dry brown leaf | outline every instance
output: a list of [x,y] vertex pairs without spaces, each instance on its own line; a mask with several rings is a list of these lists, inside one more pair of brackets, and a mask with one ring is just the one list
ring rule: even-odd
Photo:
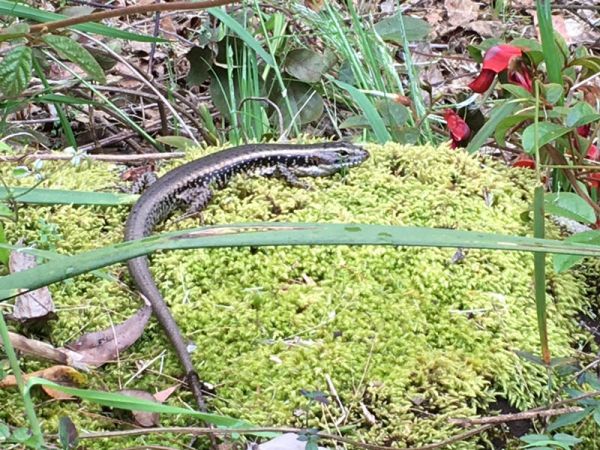
[[483,20],[476,20],[466,25],[465,28],[473,31],[483,38],[487,38],[499,36],[503,33],[504,25],[501,21]]
[[[159,425],[159,414],[157,413],[142,411],[131,411],[134,421],[139,425],[143,427],[151,427]],[[146,400],[154,402],[158,401],[149,393],[145,391],[132,389],[126,389],[118,392],[118,393],[135,398]]]
[[471,22],[477,20],[479,13],[479,5],[471,0],[445,0],[444,4],[447,12],[449,24],[455,27],[462,27]]
[[86,334],[74,342],[66,345],[66,347],[79,353],[82,357],[82,361],[92,366],[99,367],[107,362],[115,360],[120,353],[124,351],[136,342],[142,334],[145,327],[151,315],[151,306],[145,305],[131,317],[123,322],[107,329]]
[[[16,299],[13,313],[7,317],[28,325],[36,324],[37,325],[46,323],[48,320],[56,318],[55,307],[49,290],[46,286],[39,289],[19,295]],[[9,259],[9,269],[11,273],[15,273],[33,268],[37,266],[36,260],[35,256],[23,252],[15,251],[11,251]]]
[[180,385],[175,385],[158,392],[153,395],[154,397],[159,403],[163,403],[178,389]]
[[[65,365],[57,365],[42,370],[22,375],[25,381],[32,377],[37,377],[52,381],[62,385],[73,386],[79,386],[85,383],[86,379],[85,376],[73,368]],[[66,400],[74,397],[46,386],[41,386],[44,391],[51,397],[60,400]],[[0,380],[0,388],[12,387],[16,386],[16,379],[12,374]]]

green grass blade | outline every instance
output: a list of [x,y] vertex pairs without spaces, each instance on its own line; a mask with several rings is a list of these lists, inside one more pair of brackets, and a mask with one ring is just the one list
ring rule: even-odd
[[[17,294],[17,289],[34,289],[93,270],[160,250],[226,247],[312,245],[376,245],[469,248],[573,254],[600,257],[600,246],[588,245],[559,241],[467,231],[365,224],[262,223],[205,227],[162,234],[135,241],[125,242],[46,263],[26,271],[19,272],[0,278],[0,300]],[[0,244],[0,248],[14,248],[5,244]]]
[[13,198],[20,203],[47,205],[61,204],[74,205],[85,205],[114,206],[134,204],[139,196],[130,194],[122,194],[99,192],[73,191],[35,188],[35,189],[19,187],[10,188],[0,187],[0,202]]
[[[6,0],[0,0],[0,16],[6,16],[23,18],[32,20],[41,23],[60,20],[69,18],[67,16],[51,12],[45,11],[12,1]],[[97,23],[86,23],[68,27],[81,31],[105,36],[115,38],[143,42],[167,42],[167,40],[151,36],[128,32]]]
[[490,114],[490,118],[477,133],[473,137],[466,148],[467,153],[473,153],[479,150],[485,143],[489,137],[493,134],[500,123],[507,117],[513,114],[519,107],[519,103],[504,102],[499,106],[493,108]]
[[536,0],[536,8],[542,44],[542,48],[550,82],[563,86],[562,70],[563,62],[561,55],[555,41],[554,31],[552,23],[551,3],[550,0]]
[[376,136],[379,143],[383,144],[391,140],[391,137],[382,118],[377,111],[375,107],[371,102],[366,95],[351,85],[338,80],[333,80],[336,85],[347,91],[362,110]]
[[249,423],[241,420],[215,414],[205,413],[188,409],[166,405],[160,403],[116,393],[92,390],[88,390],[64,386],[42,378],[35,377],[31,377],[26,384],[27,391],[37,385],[50,387],[51,388],[103,406],[127,410],[153,412],[167,414],[177,414],[193,416],[207,423],[222,427],[241,428],[253,427]]
[[230,29],[233,31],[250,47],[270,66],[275,67],[275,62],[271,55],[265,51],[259,41],[252,36],[242,25],[223,10],[219,8],[210,8],[206,10],[212,15],[218,19]]

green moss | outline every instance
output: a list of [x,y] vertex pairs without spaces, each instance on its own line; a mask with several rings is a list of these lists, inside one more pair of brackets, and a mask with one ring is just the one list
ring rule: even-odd
[[[436,441],[459,431],[446,423],[449,417],[472,415],[485,410],[497,395],[508,398],[518,409],[532,406],[548,393],[545,371],[514,356],[516,350],[538,353],[538,337],[532,289],[532,254],[469,250],[463,262],[452,264],[453,250],[432,249],[322,247],[318,248],[224,249],[162,253],[152,259],[156,278],[185,335],[198,345],[194,358],[202,378],[216,385],[218,396],[210,402],[213,410],[260,424],[302,425],[305,418],[293,414],[308,404],[300,389],[329,391],[325,378],[329,374],[349,414],[350,433],[369,441],[408,446]],[[533,178],[529,171],[507,169],[443,148],[389,146],[370,146],[372,159],[347,175],[311,180],[312,190],[291,189],[280,181],[240,177],[216,195],[203,216],[207,224],[270,220],[384,223],[529,235],[531,226],[520,217],[528,209]],[[60,318],[52,326],[51,340],[59,346],[81,334],[122,320],[138,306],[135,295],[108,278],[88,275],[52,287]],[[127,208],[52,207],[22,209],[19,225],[6,227],[10,239],[37,239],[36,225],[40,218],[57,225],[63,237],[56,245],[60,252],[78,252],[121,240]],[[127,386],[155,391],[173,384],[167,375],[180,376],[179,365],[154,321],[134,348],[123,355],[121,363],[103,368],[90,377],[90,386],[115,390],[135,372],[138,359],[150,360],[168,349],[167,355]],[[553,276],[549,312],[552,356],[570,356],[573,347],[588,339],[577,326],[576,316],[584,306],[582,282],[569,273]],[[96,163],[91,169],[60,168],[46,186],[89,190],[117,184],[113,167]],[[83,429],[111,428],[110,424],[81,415],[74,404],[42,404],[39,398],[37,408],[51,430],[65,409]],[[336,406],[312,407],[308,424],[328,427],[341,413]],[[0,401],[10,404],[0,416],[14,421],[15,396],[2,391]],[[369,425],[361,410],[361,403],[376,417],[376,425]],[[105,270],[123,280],[128,280],[123,266]],[[191,401],[189,394],[183,392],[171,402]],[[455,444],[456,449],[477,448],[473,442]],[[94,443],[94,448],[111,448],[109,443]],[[484,196],[493,195],[493,206],[487,206]],[[198,225],[189,219],[178,227]],[[135,442],[157,442],[161,439],[146,438]],[[40,364],[25,362],[27,370]],[[165,417],[163,423],[177,420]]]

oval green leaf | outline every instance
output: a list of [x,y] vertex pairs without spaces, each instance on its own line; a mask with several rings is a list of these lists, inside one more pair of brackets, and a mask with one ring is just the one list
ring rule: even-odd
[[550,122],[539,122],[537,125],[537,143],[536,140],[536,123],[530,125],[523,131],[522,138],[522,143],[524,151],[529,154],[535,153],[538,149],[571,131],[570,129]]
[[72,62],[78,66],[83,70],[94,80],[103,83],[106,81],[103,69],[90,52],[73,39],[65,36],[48,34],[41,39],[52,48],[59,56]]

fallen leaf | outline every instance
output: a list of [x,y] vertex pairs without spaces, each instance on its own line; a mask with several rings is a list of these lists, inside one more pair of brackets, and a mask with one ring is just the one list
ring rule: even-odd
[[444,5],[447,12],[449,24],[455,27],[462,27],[478,19],[479,11],[479,5],[471,0],[445,0]]
[[178,389],[180,385],[175,385],[158,392],[153,395],[154,397],[159,403],[163,403]]
[[[138,411],[131,411],[134,421],[139,425],[143,427],[151,427],[159,425],[159,414],[154,412]],[[145,391],[132,389],[126,389],[117,392],[120,394],[148,401],[157,402],[154,396],[149,393]]]
[[[45,324],[48,320],[55,319],[56,317],[54,304],[47,286],[39,289],[21,294],[16,299],[13,312],[8,318],[29,326],[33,325],[37,326]],[[23,271],[36,267],[37,265],[35,256],[19,251],[11,251],[9,259],[9,269],[11,273]]]
[[[306,447],[306,440],[299,440],[300,436],[295,433],[285,433],[269,441],[264,443],[257,446],[258,450],[304,450]],[[326,448],[322,447],[318,447],[319,450],[327,450]]]
[[[62,385],[73,386],[78,386],[84,384],[86,380],[85,376],[73,368],[65,365],[57,365],[42,370],[22,375],[25,381],[32,377],[37,377],[52,381]],[[65,400],[72,399],[73,397],[65,393],[53,389],[47,386],[41,386],[45,393],[53,398],[60,400]],[[16,385],[16,380],[14,375],[9,375],[0,381],[0,388],[15,387]]]
[[119,353],[123,352],[137,341],[141,335],[151,315],[151,306],[145,305],[131,317],[125,321],[112,327],[107,329],[86,334],[74,342],[66,345],[67,348],[77,352],[82,356],[82,361],[92,366],[99,367],[107,362],[115,360]]

